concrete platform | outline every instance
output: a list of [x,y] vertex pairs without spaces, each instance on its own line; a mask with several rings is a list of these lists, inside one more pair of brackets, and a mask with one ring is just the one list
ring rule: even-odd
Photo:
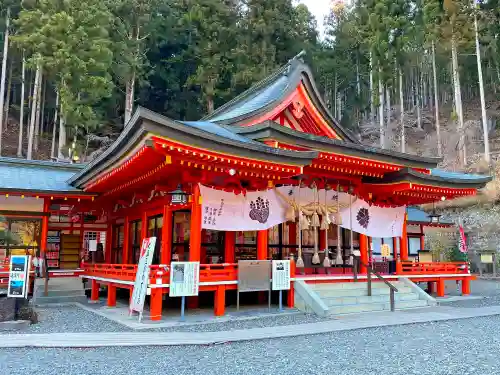
[[101,304],[90,304],[76,303],[77,306],[135,330],[173,327],[185,325],[191,325],[217,323],[228,322],[238,320],[250,320],[279,315],[281,316],[288,315],[303,314],[299,310],[286,308],[280,312],[276,306],[271,306],[271,310],[260,305],[254,306],[241,306],[239,311],[234,307],[226,307],[225,315],[221,317],[214,316],[212,308],[186,310],[185,319],[182,323],[179,309],[164,309],[161,321],[154,321],[150,320],[149,309],[145,308],[143,319],[139,322],[137,312],[132,316],[129,315],[128,305],[117,303],[116,307],[108,307]]
[[0,335],[0,348],[33,347],[75,348],[90,347],[160,346],[201,345],[211,345],[234,342],[290,337],[359,329],[422,323],[500,315],[500,305],[491,307],[473,308],[464,309],[460,308],[437,307],[415,310],[405,310],[392,313],[388,312],[349,315],[338,319],[314,323],[295,325],[215,332],[154,332],[70,333],[32,334]]

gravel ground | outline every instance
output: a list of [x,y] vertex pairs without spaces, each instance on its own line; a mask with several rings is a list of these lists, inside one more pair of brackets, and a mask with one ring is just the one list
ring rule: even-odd
[[51,307],[37,308],[39,323],[30,325],[27,330],[7,332],[12,334],[21,333],[50,333],[73,332],[110,332],[131,331],[128,328],[98,315],[75,306],[67,306],[63,307]]
[[500,317],[483,318],[379,328],[293,338],[267,340],[210,346],[197,346],[149,348],[46,349],[18,349],[0,350],[0,375],[23,375],[31,373],[41,373],[45,375],[98,375],[153,374],[159,373],[168,374],[238,375],[269,374],[277,375],[298,374],[331,374],[352,375],[383,372],[393,375],[481,375],[500,374],[500,337],[497,333],[500,322]]
[[[76,306],[66,306],[62,307],[54,307],[36,308],[39,315],[39,323],[30,326],[27,330],[17,331],[1,332],[0,334],[47,333],[76,332],[126,332],[135,330],[111,320]],[[330,318],[323,318],[308,314],[290,314],[286,315],[267,316],[254,319],[238,320],[217,323],[186,325],[182,325],[171,327],[145,329],[137,330],[140,331],[173,332],[212,332],[224,330],[232,330],[267,327],[312,323],[332,319]]]
[[500,306],[500,295],[495,296],[485,296],[481,299],[477,299],[465,300],[450,302],[440,302],[440,305],[445,306],[465,308],[487,307],[490,306]]
[[[448,302],[443,302],[439,303],[445,306],[467,308],[494,306],[500,306],[500,282],[493,280],[476,280],[471,282],[471,296],[480,296],[484,298],[480,299],[476,299]],[[448,282],[446,285],[446,293],[450,295],[461,295],[460,289],[457,289],[455,282]]]
[[278,315],[245,320],[237,320],[226,322],[204,324],[188,325],[163,328],[149,329],[146,331],[165,332],[206,332],[227,331],[243,329],[268,327],[301,324],[321,322],[322,321],[331,320],[332,318],[324,318],[309,314],[294,314],[292,315],[280,316]]

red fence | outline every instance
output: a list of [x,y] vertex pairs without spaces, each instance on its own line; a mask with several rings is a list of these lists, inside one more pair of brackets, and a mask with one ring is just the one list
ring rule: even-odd
[[[84,263],[83,267],[85,271],[84,275],[116,280],[129,281],[135,281],[137,269],[137,265],[127,264],[92,264]],[[237,263],[226,263],[224,264],[200,264],[200,282],[205,283],[215,283],[225,281],[237,281]],[[169,284],[170,270],[163,265],[150,265],[150,282],[153,284]]]
[[464,262],[401,262],[397,264],[397,274],[402,275],[427,275],[450,274],[469,274],[469,268],[468,263]]

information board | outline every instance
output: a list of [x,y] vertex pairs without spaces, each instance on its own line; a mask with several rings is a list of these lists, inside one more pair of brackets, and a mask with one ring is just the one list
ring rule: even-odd
[[480,254],[480,257],[481,263],[490,264],[494,263],[493,262],[493,254],[489,253],[482,253],[484,254]]
[[7,296],[17,298],[27,298],[28,290],[29,279],[30,265],[30,256],[24,255],[12,255],[10,261],[10,269],[8,285],[8,291]]
[[240,260],[238,263],[238,291],[241,292],[270,291],[271,262],[267,260]]
[[391,250],[388,244],[382,244],[381,249],[381,256],[384,257],[390,257],[391,251]]
[[156,237],[152,237],[148,238],[145,238],[142,243],[140,253],[140,257],[137,269],[136,278],[134,285],[132,297],[130,304],[130,311],[136,311],[142,314],[143,311],[145,298],[149,282],[149,266],[151,265],[156,243]]
[[171,262],[169,296],[176,297],[197,296],[199,293],[199,280],[200,262]]
[[289,290],[291,285],[290,278],[290,260],[272,260],[272,290]]
[[97,251],[97,240],[89,240],[88,243],[88,250],[89,252],[93,252]]

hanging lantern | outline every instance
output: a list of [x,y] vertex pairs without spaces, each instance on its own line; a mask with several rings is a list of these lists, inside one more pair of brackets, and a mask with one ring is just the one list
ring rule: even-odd
[[174,205],[179,205],[186,204],[187,202],[187,196],[188,194],[181,189],[180,183],[177,187],[177,189],[168,193],[171,197],[171,204]]
[[436,212],[435,207],[435,202],[433,205],[433,211],[428,215],[430,223],[434,224],[438,224],[440,221],[440,219],[441,215]]
[[432,213],[428,215],[431,224],[437,224],[441,221],[440,220],[441,215],[437,214],[435,210],[434,209]]

